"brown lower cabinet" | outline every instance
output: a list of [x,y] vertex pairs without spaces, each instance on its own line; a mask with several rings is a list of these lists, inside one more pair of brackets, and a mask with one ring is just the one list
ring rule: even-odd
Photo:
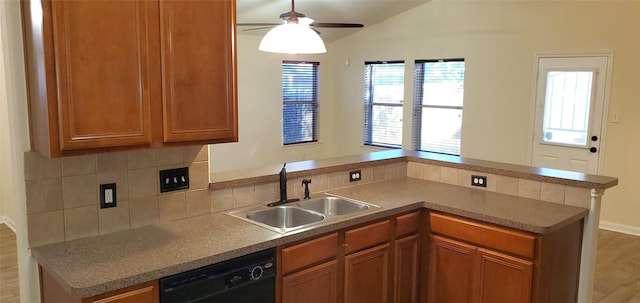
[[421,211],[417,211],[325,235],[314,239],[279,248],[278,295],[278,302],[287,303],[309,302],[316,303],[418,303],[419,256],[420,242],[419,232]]
[[[545,234],[535,234],[442,213],[423,211],[417,211],[342,230],[278,248],[276,302],[287,303],[452,303],[489,303],[493,302],[526,303],[562,303],[576,302],[577,297],[583,220],[581,220]],[[40,267],[42,303],[159,303],[158,280],[148,282],[88,298],[75,298],[68,294],[47,271]]]
[[410,235],[396,240],[394,249],[395,255],[395,268],[394,285],[395,293],[393,303],[414,303],[418,302],[418,278],[420,251],[420,238],[418,234]]
[[533,270],[533,262],[513,257],[489,250],[483,249],[439,236],[431,236],[430,266],[429,302],[499,302],[522,303],[530,302],[531,296],[531,285]]
[[130,303],[159,303],[159,287],[158,280],[151,281],[132,286],[87,298],[78,298],[71,295],[63,289],[47,271],[40,267],[41,295],[41,302],[44,303]]
[[338,270],[337,261],[333,260],[299,272],[284,276],[282,280],[282,290],[283,295],[282,302],[293,303],[297,302],[316,303],[337,303]]
[[344,292],[345,298],[345,302],[360,303],[384,303],[389,302],[389,295],[391,292],[389,280],[391,247],[389,243],[381,245],[352,254],[345,257],[345,288]]
[[520,303],[529,303],[576,302],[577,298],[582,231],[582,221],[580,220],[566,227],[543,235],[530,233],[459,217],[431,212],[428,217],[430,230],[427,259],[428,282],[427,287],[427,302],[432,303],[458,302],[479,303],[499,302]]

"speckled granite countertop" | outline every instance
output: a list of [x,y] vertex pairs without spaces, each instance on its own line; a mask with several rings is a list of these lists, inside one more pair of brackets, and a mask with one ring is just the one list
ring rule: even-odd
[[[409,161],[436,165],[519,178],[585,188],[591,188],[603,190],[618,185],[618,179],[612,177],[559,170],[526,166],[467,158],[456,156],[425,152],[397,149],[319,160],[311,160],[289,163],[286,167],[289,177],[293,178],[313,174],[326,173],[404,161]],[[278,173],[283,165],[279,164],[262,167],[224,172],[215,172],[210,175],[210,190],[249,185],[257,183],[274,182],[278,181]]]
[[329,193],[380,205],[379,209],[362,214],[353,215],[337,221],[320,224],[311,229],[289,233],[285,235],[273,232],[223,213],[217,213],[160,225],[149,226],[125,231],[33,248],[32,253],[38,262],[70,293],[79,297],[87,297],[171,275],[258,251],[377,219],[424,207],[537,233],[548,233],[588,216],[588,209],[545,202],[410,178],[402,178],[332,191]]

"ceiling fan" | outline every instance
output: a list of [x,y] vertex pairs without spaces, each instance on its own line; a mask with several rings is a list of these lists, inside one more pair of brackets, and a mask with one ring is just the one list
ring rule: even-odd
[[243,31],[248,31],[272,28],[273,27],[283,24],[297,24],[295,23],[306,24],[310,26],[314,31],[319,32],[314,28],[361,28],[365,25],[361,24],[351,23],[327,23],[315,22],[315,20],[311,18],[306,17],[306,15],[295,11],[295,4],[293,0],[291,2],[291,11],[283,13],[278,17],[283,21],[280,23],[238,23],[237,26],[245,26],[256,27],[258,28],[247,29]]

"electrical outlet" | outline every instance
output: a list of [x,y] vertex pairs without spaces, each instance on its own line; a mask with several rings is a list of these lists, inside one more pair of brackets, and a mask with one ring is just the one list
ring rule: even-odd
[[353,182],[360,181],[362,177],[361,170],[354,170],[349,172],[349,182]]
[[172,169],[166,170],[162,170],[159,172],[160,180],[160,189],[161,193],[179,190],[185,189],[189,189],[189,175],[188,166],[183,168]]
[[487,187],[487,176],[473,175],[471,177],[471,186],[483,187]]
[[101,184],[100,187],[100,208],[106,208],[115,207],[117,206],[116,193],[116,183],[111,183],[109,184]]

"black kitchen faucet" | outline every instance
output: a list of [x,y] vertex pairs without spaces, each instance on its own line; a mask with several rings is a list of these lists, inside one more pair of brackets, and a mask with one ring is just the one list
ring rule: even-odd
[[285,163],[282,168],[279,174],[280,200],[275,202],[269,203],[267,206],[271,207],[288,203],[293,202],[295,202],[301,200],[297,198],[289,199],[287,197],[287,173],[285,167],[286,167],[286,163]]

